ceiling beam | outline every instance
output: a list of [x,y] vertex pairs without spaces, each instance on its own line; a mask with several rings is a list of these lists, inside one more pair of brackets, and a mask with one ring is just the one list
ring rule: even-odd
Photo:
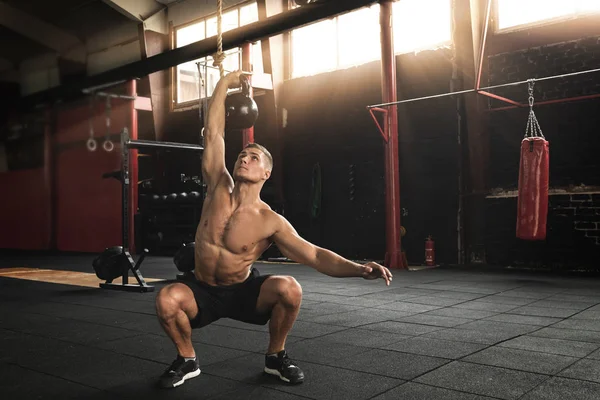
[[165,5],[161,4],[154,0],[101,0],[106,4],[128,18],[137,22],[142,22],[166,7]]
[[[178,48],[95,75],[75,83],[54,88],[27,96],[21,99],[21,107],[26,108],[32,107],[45,103],[80,95],[84,89],[146,76],[152,73],[163,70],[200,58],[213,54],[217,47],[217,38],[215,36]],[[378,0],[346,0],[342,1],[319,2],[280,13],[257,22],[234,29],[223,34],[223,51],[237,47],[246,42],[252,42],[267,38],[317,21],[325,19],[376,3]]]
[[62,56],[72,58],[75,49],[85,46],[77,37],[59,28],[9,5],[4,2],[0,1],[0,24],[19,34],[28,38],[58,53]]

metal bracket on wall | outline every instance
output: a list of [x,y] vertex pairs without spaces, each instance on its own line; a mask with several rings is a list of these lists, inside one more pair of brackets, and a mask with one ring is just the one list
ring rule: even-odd
[[[386,109],[374,107],[372,108],[368,108],[368,110],[375,123],[381,134],[385,142],[387,143],[389,138],[388,137],[387,121],[388,111],[387,109]],[[384,116],[384,128],[382,128],[373,111],[376,111],[381,112]]]

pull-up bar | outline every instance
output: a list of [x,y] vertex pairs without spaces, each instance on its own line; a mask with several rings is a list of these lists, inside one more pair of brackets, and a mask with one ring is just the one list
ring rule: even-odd
[[171,148],[175,149],[196,150],[204,150],[203,146],[191,144],[172,142],[162,142],[143,140],[131,140],[129,139],[125,141],[125,145],[130,149],[153,148]]
[[[402,100],[386,103],[371,105],[367,106],[367,109],[371,109],[391,106],[399,104],[407,103],[431,99],[444,97],[461,94],[474,93],[479,93],[488,90],[511,86],[515,86],[528,83],[532,81],[536,82],[554,79],[563,78],[589,73],[600,72],[600,68],[587,70],[545,77],[503,84],[489,86],[478,89],[470,89],[434,95]],[[513,103],[518,107],[528,107],[528,104],[523,104],[511,101]],[[587,98],[591,98],[591,96],[595,96],[600,97],[600,94],[596,95],[581,96],[581,99]],[[545,104],[543,103],[536,103],[539,104]],[[553,102],[557,102],[552,100],[551,100]]]

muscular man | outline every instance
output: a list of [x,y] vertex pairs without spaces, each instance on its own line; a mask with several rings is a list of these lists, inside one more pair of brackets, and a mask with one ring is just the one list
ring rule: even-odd
[[316,246],[302,239],[286,219],[273,211],[260,198],[261,189],[271,174],[273,163],[270,153],[260,145],[252,144],[241,151],[234,166],[233,180],[226,168],[224,143],[225,113],[224,104],[228,88],[240,86],[240,71],[228,75],[219,81],[212,96],[205,125],[205,147],[202,163],[202,172],[207,185],[207,193],[195,239],[195,279],[171,284],[161,290],[156,299],[157,316],[166,333],[174,343],[178,353],[177,358],[161,377],[160,384],[164,387],[175,387],[200,374],[199,366],[191,340],[192,329],[203,327],[220,318],[229,318],[253,324],[269,325],[270,340],[266,354],[264,371],[292,384],[301,383],[304,379],[303,371],[286,355],[285,342],[299,311],[302,297],[302,288],[292,276],[261,275],[252,265],[273,242],[286,257],[333,277],[362,277],[366,279],[383,278],[388,286],[392,278],[390,271],[377,263],[371,262],[363,265],[352,262],[328,250]]

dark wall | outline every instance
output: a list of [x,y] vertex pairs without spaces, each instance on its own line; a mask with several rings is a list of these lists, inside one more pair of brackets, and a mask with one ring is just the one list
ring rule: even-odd
[[[357,259],[383,259],[385,252],[385,209],[384,142],[365,106],[381,102],[381,67],[378,61],[360,67],[291,80],[284,83],[284,98],[282,105],[287,111],[287,125],[284,135],[286,216],[303,236],[317,244]],[[410,263],[423,263],[425,237],[430,234],[436,239],[437,259],[443,263],[454,263],[456,259],[457,163],[457,126],[453,99],[445,99],[406,104],[399,108],[399,144],[401,203],[407,214],[401,219],[408,232],[402,243]],[[409,98],[446,92],[449,87],[451,68],[448,49],[396,57],[399,98]],[[321,214],[317,217],[310,216],[312,169],[317,162],[322,170]],[[350,170],[354,170],[354,195],[351,191]]]
[[[548,237],[546,241],[537,243],[518,241],[515,237],[516,211],[516,198],[514,193],[488,200],[487,215],[488,234],[487,241],[488,262],[501,264],[516,263],[570,268],[585,266],[595,268],[593,258],[597,256],[600,247],[596,236],[600,212],[595,186],[600,185],[600,139],[598,135],[600,99],[593,99],[533,107],[544,135],[550,143],[550,203],[548,219]],[[492,56],[489,60],[490,85],[581,71],[600,67],[600,38],[593,37]],[[490,113],[489,130],[491,143],[489,187],[493,189],[516,190],[518,181],[520,143],[524,135],[529,109],[513,109]],[[597,73],[536,82],[534,94],[536,102],[600,93],[600,80]],[[527,103],[527,84],[500,89],[496,93],[523,103]],[[492,99],[491,107],[501,107],[507,105]]]

